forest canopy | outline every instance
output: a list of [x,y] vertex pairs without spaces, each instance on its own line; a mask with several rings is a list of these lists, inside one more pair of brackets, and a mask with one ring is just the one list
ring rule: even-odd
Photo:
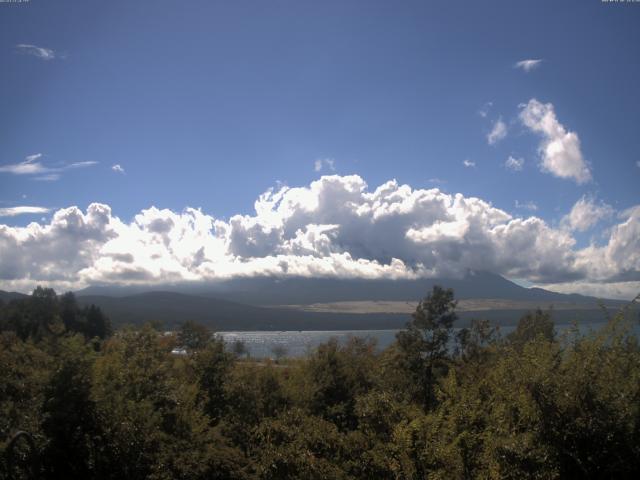
[[[392,346],[380,351],[370,339],[352,338],[345,346],[332,339],[302,359],[250,360],[240,345],[227,346],[203,326],[186,321],[180,331],[168,334],[150,326],[112,330],[108,319],[96,306],[79,307],[72,293],[58,296],[53,290],[37,288],[30,297],[0,306],[0,479],[18,477],[26,471],[44,478],[157,479],[316,479],[633,478],[640,469],[640,349],[630,320],[621,313],[611,315],[603,329],[584,335],[575,330],[558,336],[550,312],[534,311],[523,317],[513,333],[505,337],[486,321],[473,321],[470,328],[456,329],[454,291],[436,287],[424,297]],[[24,438],[12,441],[18,431],[27,432],[35,447],[30,454]],[[172,354],[179,346],[186,354]]]

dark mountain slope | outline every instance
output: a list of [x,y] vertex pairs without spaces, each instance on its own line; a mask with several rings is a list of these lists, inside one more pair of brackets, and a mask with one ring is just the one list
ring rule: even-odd
[[[552,292],[538,288],[525,288],[498,275],[487,272],[473,272],[462,278],[443,278],[408,280],[379,280],[316,278],[282,278],[268,277],[240,278],[222,282],[188,283],[163,286],[162,290],[209,297],[258,306],[271,305],[323,303],[343,301],[403,301],[418,302],[435,284],[454,289],[456,298],[461,299],[479,299],[530,300],[544,303],[565,302],[597,304],[597,298],[573,294],[569,295]],[[93,295],[116,296],[128,296],[133,294],[159,290],[159,286],[132,286],[128,287],[96,286],[77,292],[79,296]]]

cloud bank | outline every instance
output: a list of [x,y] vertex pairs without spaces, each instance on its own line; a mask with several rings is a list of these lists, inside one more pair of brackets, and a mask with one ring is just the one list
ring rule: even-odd
[[41,283],[61,289],[97,284],[159,283],[224,279],[242,276],[286,276],[364,278],[409,278],[464,275],[469,269],[490,271],[543,284],[566,285],[596,285],[601,282],[633,282],[640,286],[640,205],[623,212],[605,245],[578,249],[569,229],[554,228],[535,216],[517,218],[479,198],[444,193],[438,189],[414,189],[391,180],[371,190],[360,176],[324,176],[305,187],[284,187],[261,194],[255,203],[255,214],[232,216],[227,222],[190,207],[181,212],[151,208],[142,211],[127,223],[116,216],[107,205],[93,203],[84,211],[75,206],[56,211],[48,224],[32,223],[25,227],[0,226],[0,288],[26,291]]

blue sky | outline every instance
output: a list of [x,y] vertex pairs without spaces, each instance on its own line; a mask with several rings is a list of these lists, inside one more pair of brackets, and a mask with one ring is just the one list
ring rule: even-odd
[[[438,188],[444,192],[479,198],[516,217],[536,216],[555,229],[581,198],[601,212],[588,228],[573,228],[574,250],[607,242],[608,229],[621,222],[619,214],[639,204],[640,142],[637,131],[640,120],[640,4],[587,1],[380,2],[368,1],[233,1],[33,1],[0,5],[0,205],[1,224],[23,228],[31,221],[50,223],[54,211],[76,205],[84,212],[93,201],[110,206],[113,215],[127,223],[149,206],[179,212],[191,206],[225,222],[237,214],[254,215],[254,201],[268,188],[308,186],[322,175],[359,175],[372,190],[391,179],[416,189]],[[523,122],[523,111],[532,99],[551,112],[562,135],[575,134],[579,151],[573,155],[588,171],[588,177],[565,176],[543,167],[545,143],[559,139]],[[487,137],[500,119],[506,133],[491,144]],[[15,214],[19,206],[40,207],[39,213]],[[541,60],[527,69],[515,65],[522,60]],[[40,165],[29,173],[18,172],[25,163]]]

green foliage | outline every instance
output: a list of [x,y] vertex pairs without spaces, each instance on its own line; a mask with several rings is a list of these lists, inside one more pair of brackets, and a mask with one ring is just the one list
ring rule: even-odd
[[234,360],[233,355],[227,352],[224,347],[224,342],[220,339],[210,339],[207,345],[203,348],[195,352],[190,359],[199,390],[199,400],[203,405],[204,411],[209,417],[212,423],[217,423],[224,414],[227,406],[227,397],[225,389],[225,385],[230,375]]
[[169,354],[173,345],[148,326],[140,331],[126,331],[115,337],[106,345],[104,353],[96,362],[93,398],[96,403],[103,441],[100,452],[99,471],[110,478],[151,478],[155,479],[186,478],[238,478],[243,464],[241,456],[210,424],[210,419],[201,407],[199,385],[190,381],[183,364]]
[[254,431],[265,419],[276,417],[290,406],[292,402],[283,388],[284,374],[286,373],[270,364],[263,366],[251,364],[237,366],[225,386],[228,403],[228,407],[222,427],[229,437],[233,438],[235,443],[246,452],[250,451],[252,447],[252,436]]
[[309,415],[299,409],[293,409],[277,418],[265,420],[255,434],[254,443],[258,448],[256,461],[259,478],[269,480],[307,479],[311,480],[332,479],[344,479],[348,477],[341,467],[345,453],[345,441],[335,424],[323,419]]
[[341,429],[354,429],[357,425],[357,417],[355,411],[356,400],[358,396],[367,393],[374,383],[374,343],[354,337],[344,347],[340,346],[335,338],[320,346],[310,359],[306,367],[306,374],[311,384],[309,403],[310,408],[313,413],[333,422]]
[[[40,478],[161,479],[468,479],[635,478],[640,470],[640,346],[628,320],[622,315],[613,315],[599,332],[582,336],[576,330],[556,338],[550,312],[535,311],[522,317],[515,332],[503,339],[486,321],[478,321],[452,335],[455,307],[452,291],[435,287],[419,305],[406,330],[398,334],[396,344],[379,353],[372,342],[354,337],[345,346],[332,339],[305,358],[266,362],[242,360],[225,349],[224,343],[196,324],[186,323],[177,337],[148,327],[121,330],[109,337],[108,320],[96,309],[79,307],[72,293],[58,297],[52,290],[37,289],[31,298],[0,306],[0,459],[12,434],[21,429],[31,433],[36,443]],[[0,480],[9,477],[6,462],[0,460]],[[187,346],[187,355],[172,355],[175,346]]]
[[456,319],[454,295],[451,289],[446,290],[438,286],[434,286],[432,291],[419,303],[406,329],[399,332],[396,337],[398,346],[397,367],[409,378],[415,389],[414,396],[426,409],[434,408],[436,399],[435,389],[436,383],[436,376],[445,368],[448,355],[447,347],[451,334],[453,323]]
[[50,374],[51,358],[47,352],[30,342],[23,342],[12,332],[2,332],[0,336],[0,449],[4,449],[10,436],[17,430],[25,430],[35,434],[40,434],[41,411],[45,396],[44,391]]
[[80,335],[63,339],[54,346],[54,356],[55,368],[44,388],[44,401],[42,407],[42,431],[47,440],[43,453],[45,470],[48,476],[62,478],[86,478],[91,475],[95,460],[91,447],[97,433],[95,405],[91,398],[92,369],[95,358],[95,351],[86,344]]
[[178,343],[183,347],[189,350],[199,350],[205,348],[209,343],[213,334],[207,327],[192,321],[186,321],[181,326],[178,333]]
[[80,308],[73,293],[69,292],[59,297],[56,294],[54,290],[37,287],[27,299],[13,300],[0,309],[0,331],[13,331],[22,340],[32,339],[36,341],[61,335],[65,333],[81,333],[88,339],[96,337],[102,340],[111,335],[112,328],[109,320],[96,305]]
[[554,340],[555,334],[551,311],[545,312],[538,308],[533,312],[528,313],[519,320],[516,330],[508,336],[508,340],[514,345],[520,348],[530,341],[540,337],[550,342]]

